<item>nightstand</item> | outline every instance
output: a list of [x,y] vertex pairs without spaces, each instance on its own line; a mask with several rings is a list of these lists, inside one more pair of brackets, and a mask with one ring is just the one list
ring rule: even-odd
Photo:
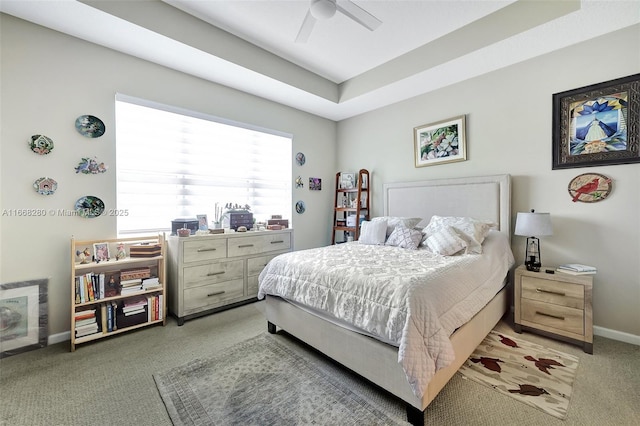
[[515,269],[514,298],[514,313],[515,331],[520,334],[523,329],[534,331],[541,331],[572,340],[582,342],[584,352],[593,353],[592,288],[593,284],[593,275],[572,275],[559,272],[553,274],[545,273],[545,266],[538,272],[529,271],[522,265]]

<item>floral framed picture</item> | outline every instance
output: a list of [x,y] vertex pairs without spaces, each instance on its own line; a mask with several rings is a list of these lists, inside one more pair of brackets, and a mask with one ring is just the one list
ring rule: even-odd
[[109,249],[109,245],[105,242],[99,243],[93,243],[93,252],[94,258],[96,262],[104,261],[108,261],[110,257]]
[[414,147],[415,167],[422,167],[466,160],[466,143],[465,114],[442,121],[421,126],[414,128]]
[[552,169],[559,169],[634,163],[640,161],[639,143],[640,139],[640,73],[601,83],[553,94],[553,156]]

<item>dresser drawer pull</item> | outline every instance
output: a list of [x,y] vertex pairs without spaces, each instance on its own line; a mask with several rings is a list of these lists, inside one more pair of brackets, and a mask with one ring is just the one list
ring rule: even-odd
[[549,290],[538,288],[536,288],[536,292],[553,294],[556,295],[564,296],[567,295],[563,292],[561,292]]
[[536,311],[536,314],[553,318],[563,320],[565,320],[565,317],[561,316],[554,315],[545,313],[544,312]]
[[203,249],[198,249],[197,252],[204,252],[211,251],[215,251],[218,249],[214,248],[201,248]]
[[251,244],[246,244],[244,245],[239,245],[238,248],[243,248],[252,247],[255,245]]
[[210,297],[220,295],[225,293],[224,289],[223,291],[214,292],[214,293],[207,294],[207,297]]
[[225,271],[216,271],[218,272],[213,272],[207,273],[207,276],[211,276],[220,275],[225,273]]
[[271,244],[280,244],[285,242],[282,240],[278,240],[280,241],[271,241]]

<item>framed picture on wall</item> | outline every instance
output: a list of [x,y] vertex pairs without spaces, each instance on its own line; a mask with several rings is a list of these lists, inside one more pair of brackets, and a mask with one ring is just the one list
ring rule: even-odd
[[553,94],[553,138],[552,169],[558,169],[621,164],[640,162],[639,138],[640,126],[640,73],[609,81]]
[[414,153],[415,167],[422,167],[466,160],[466,141],[465,116],[463,115],[445,120],[421,126],[414,128]]

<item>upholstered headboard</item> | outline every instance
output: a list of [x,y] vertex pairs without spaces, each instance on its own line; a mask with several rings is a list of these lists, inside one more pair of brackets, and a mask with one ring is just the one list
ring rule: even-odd
[[510,174],[446,179],[383,184],[384,216],[419,217],[429,220],[433,215],[446,216],[464,216],[484,220],[490,220],[499,224],[500,231],[510,236]]

